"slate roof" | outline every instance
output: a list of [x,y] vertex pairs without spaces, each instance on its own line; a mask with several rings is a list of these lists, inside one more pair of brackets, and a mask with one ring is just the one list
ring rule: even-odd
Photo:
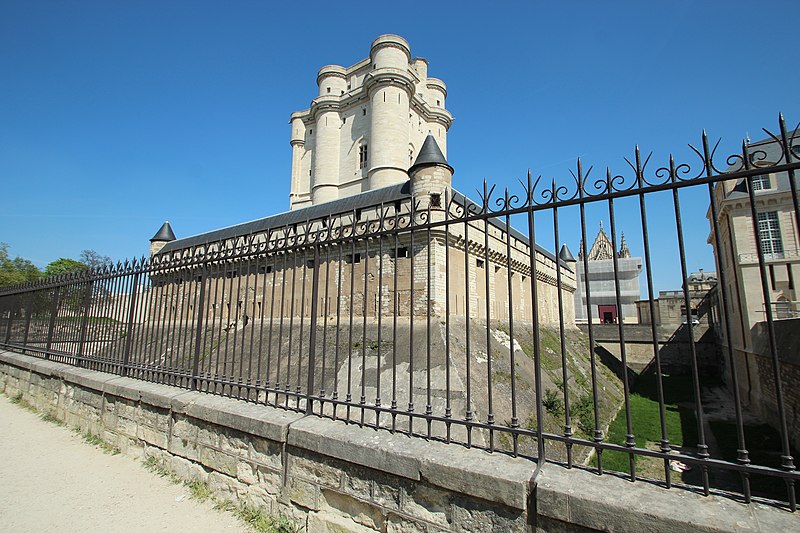
[[[756,167],[759,161],[768,162],[774,164],[782,157],[782,151],[780,146],[772,137],[748,144],[748,152],[755,157]],[[773,176],[770,189],[765,189],[753,191],[756,195],[787,192],[791,190],[788,173],[786,172],[781,172]],[[742,177],[736,184],[726,197],[726,199],[745,199],[749,198],[747,180]],[[795,157],[800,158],[800,140],[795,136]],[[796,175],[795,180],[796,184],[800,187],[800,176]],[[772,172],[768,167],[764,169],[765,174]],[[800,132],[795,132],[794,135],[800,135]],[[736,169],[736,167],[730,167],[729,170]],[[793,134],[789,133],[790,139]]]
[[433,135],[429,133],[426,138],[413,165],[409,168],[408,173],[412,174],[416,169],[432,165],[441,165],[445,166],[453,173],[453,169],[448,163]]
[[[300,209],[290,211],[244,223],[168,242],[158,253],[166,253],[218,241],[265,232],[270,229],[322,218],[329,216],[349,213],[356,209],[369,208],[384,203],[390,203],[411,198],[410,180],[405,182]],[[495,218],[490,218],[490,224],[503,231],[508,231],[513,237],[529,246],[529,238],[512,227],[509,231],[503,222]],[[480,210],[480,206],[453,188],[453,199],[459,203],[474,206]],[[536,251],[554,261],[555,255],[536,244]],[[562,261],[561,265],[571,268]]]
[[165,221],[164,223],[158,231],[150,240],[151,242],[158,241],[174,241],[176,238],[174,233],[168,221]]

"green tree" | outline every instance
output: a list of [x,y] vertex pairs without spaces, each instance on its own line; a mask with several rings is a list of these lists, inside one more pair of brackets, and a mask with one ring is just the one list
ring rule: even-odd
[[33,281],[41,277],[41,271],[29,260],[19,257],[11,259],[8,252],[9,247],[7,243],[0,242],[0,286],[10,285]]
[[48,264],[45,268],[44,272],[46,276],[53,276],[78,271],[85,270],[89,267],[85,263],[68,258],[61,258]]

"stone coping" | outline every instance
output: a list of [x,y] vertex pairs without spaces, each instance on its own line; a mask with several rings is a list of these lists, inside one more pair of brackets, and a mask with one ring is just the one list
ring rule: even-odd
[[705,496],[683,489],[665,489],[643,481],[634,483],[614,475],[598,475],[577,468],[569,469],[548,462],[534,481],[535,461],[408,436],[278,409],[234,399],[79,368],[0,349],[0,361],[14,368],[60,379],[86,388],[179,413],[204,421],[266,438],[293,448],[302,449],[415,481],[423,481],[432,485],[524,511],[555,524],[606,531],[789,531],[797,528],[800,518],[787,511],[762,504],[745,504],[720,496]]
[[583,470],[566,468],[547,463],[537,478],[536,495],[537,515],[584,528],[616,532],[628,531],[635,532],[655,531],[681,533],[688,531],[697,532],[750,531],[771,532],[796,530],[800,524],[800,518],[785,510],[758,503],[744,504],[725,497],[712,495],[707,497],[681,488],[665,489],[644,481],[633,482],[614,475],[599,475]]

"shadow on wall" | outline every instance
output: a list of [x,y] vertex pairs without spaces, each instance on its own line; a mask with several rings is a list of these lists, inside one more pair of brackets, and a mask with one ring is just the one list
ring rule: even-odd
[[597,343],[594,350],[601,363],[614,373],[613,374],[619,379],[622,380],[627,369],[628,381],[631,382],[637,377],[637,373],[630,368],[623,365],[622,361],[605,348]]

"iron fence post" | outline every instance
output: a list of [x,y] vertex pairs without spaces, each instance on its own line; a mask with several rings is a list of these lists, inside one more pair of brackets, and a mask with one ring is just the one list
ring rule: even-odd
[[78,349],[75,355],[75,362],[76,366],[83,367],[82,360],[84,353],[86,338],[88,332],[89,312],[91,305],[93,284],[90,280],[87,284],[86,291],[84,295],[83,310],[83,315],[81,321],[80,331],[79,336]]
[[192,390],[197,390],[199,387],[199,369],[201,350],[201,346],[204,311],[205,303],[206,271],[204,267],[201,271],[199,298],[197,309],[197,318],[196,325],[194,358],[192,372]]
[[47,340],[45,351],[45,359],[49,359],[52,346],[56,317],[58,312],[58,308],[60,292],[60,288],[56,287],[53,293],[51,306]]
[[127,376],[129,375],[129,368],[130,354],[132,346],[133,331],[133,322],[135,317],[138,287],[139,272],[137,272],[133,278],[133,286],[131,292],[131,300],[126,327],[126,341],[123,355],[122,368],[122,375]]
[[312,393],[314,385],[315,371],[316,337],[319,282],[319,244],[314,245],[312,284],[311,318],[309,339],[308,368],[306,398],[306,414],[313,414],[313,406]]
[[36,292],[30,292],[29,304],[26,310],[25,327],[22,345],[23,347],[27,347],[27,343],[28,339],[31,322],[33,311],[34,303]]
[[8,344],[10,341],[14,317],[19,311],[20,306],[19,303],[22,296],[17,296],[14,298],[14,302],[9,308],[9,316],[7,325],[6,329],[5,340],[5,344]]

